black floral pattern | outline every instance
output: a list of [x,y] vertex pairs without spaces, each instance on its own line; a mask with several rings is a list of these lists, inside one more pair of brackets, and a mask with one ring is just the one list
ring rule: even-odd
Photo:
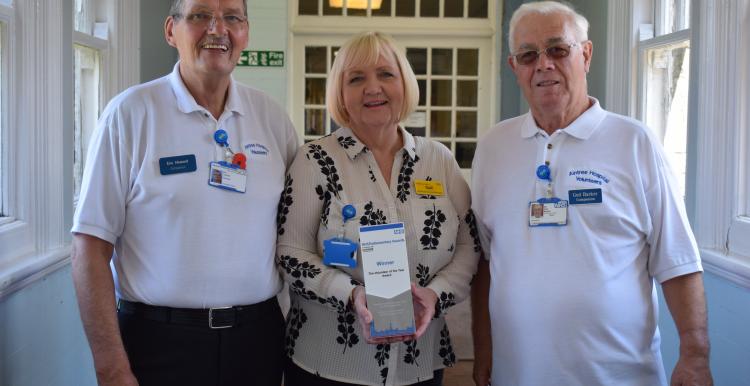
[[419,161],[419,157],[415,155],[414,159],[412,160],[408,152],[404,151],[403,154],[403,163],[398,176],[397,189],[397,197],[403,204],[407,199],[410,194],[411,178],[414,171],[415,164]]
[[475,216],[474,215],[473,210],[470,209],[465,217],[465,221],[469,228],[469,232],[473,240],[474,252],[481,252],[481,244]]
[[430,271],[429,267],[422,264],[418,264],[416,268],[417,268],[417,274],[415,275],[418,280],[418,285],[422,287],[427,286],[434,276],[430,276],[429,271]]
[[290,175],[287,174],[285,178],[285,184],[280,199],[277,209],[277,235],[283,235],[285,231],[283,226],[286,222],[286,217],[289,213],[290,208],[293,203],[293,199],[292,194],[293,190],[291,185],[292,185],[293,180]]
[[302,277],[311,279],[321,273],[321,269],[306,261],[300,263],[297,258],[286,255],[280,255],[277,259],[278,263],[288,274],[297,279]]
[[425,211],[425,216],[428,217],[424,220],[423,235],[420,240],[424,250],[432,250],[437,249],[442,233],[440,229],[442,225],[447,219],[443,212],[433,204],[432,206],[432,210]]
[[406,347],[406,352],[403,359],[405,363],[414,365],[419,366],[417,359],[420,355],[420,351],[417,347],[417,340],[405,341],[404,343]]
[[336,342],[344,346],[343,353],[345,353],[347,348],[351,348],[359,342],[359,337],[355,332],[354,323],[356,322],[356,318],[353,312],[348,310],[337,315],[339,337],[336,338]]
[[390,344],[377,344],[375,358],[377,362],[379,367],[383,367],[390,356],[390,348],[391,348]]
[[446,293],[445,291],[441,292],[435,305],[435,318],[439,317],[444,314],[445,310],[455,305],[455,295],[451,292]]
[[372,170],[371,166],[368,165],[368,171],[370,178],[371,181],[373,182],[377,182],[377,180],[375,176],[373,171]]
[[385,385],[387,380],[388,372],[388,367],[384,367],[386,368],[381,369],[380,373],[383,386],[384,385]]
[[371,225],[377,225],[386,224],[387,222],[386,218],[383,212],[383,210],[375,208],[372,201],[370,201],[364,206],[365,212],[360,218],[360,225],[364,226]]
[[443,365],[447,367],[452,367],[456,361],[456,357],[452,345],[449,332],[447,325],[444,325],[440,333],[440,344],[439,355],[443,360]]
[[292,307],[289,312],[287,318],[287,331],[285,339],[286,341],[286,355],[291,358],[294,354],[294,348],[296,344],[296,341],[299,337],[299,332],[307,321],[307,316],[301,308],[297,307]]
[[331,200],[332,196],[331,197],[331,192],[327,191],[319,184],[315,189],[319,199],[323,201],[323,205],[321,213],[321,223],[327,227],[328,223],[328,219],[330,211]]
[[347,136],[345,137],[337,137],[337,140],[340,145],[341,146],[345,149],[349,149],[348,148],[353,146],[356,144],[356,140],[354,140],[351,136]]

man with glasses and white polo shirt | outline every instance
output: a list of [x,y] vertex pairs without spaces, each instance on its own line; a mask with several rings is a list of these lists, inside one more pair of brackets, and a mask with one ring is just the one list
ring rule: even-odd
[[479,142],[472,169],[472,202],[486,257],[480,264],[473,288],[475,355],[474,381],[480,386],[597,385],[668,385],[660,353],[655,280],[659,282],[680,335],[680,357],[671,377],[673,385],[712,385],[701,262],[680,195],[661,146],[642,123],[603,110],[596,99],[588,96],[586,77],[594,49],[587,37],[588,21],[569,7],[557,2],[524,3],[512,16],[509,35],[510,63],[530,107],[530,113],[498,123]]
[[247,3],[242,0],[174,0],[165,24],[165,39],[179,51],[179,61],[170,75],[131,88],[114,98],[103,112],[92,140],[73,228],[73,272],[83,324],[91,347],[99,385],[280,385],[283,365],[284,322],[276,297],[282,286],[274,264],[277,206],[285,184],[285,170],[298,148],[298,137],[285,111],[264,94],[235,82],[230,75],[248,41]]

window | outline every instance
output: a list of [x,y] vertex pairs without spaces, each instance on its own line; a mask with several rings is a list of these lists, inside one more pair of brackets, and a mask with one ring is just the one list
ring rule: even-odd
[[640,67],[639,76],[640,82],[639,117],[663,143],[668,158],[678,179],[680,192],[684,197],[687,165],[687,129],[690,47],[689,12],[690,8],[688,0],[655,1],[654,17],[655,23],[641,25],[641,40],[638,45]]
[[[74,154],[78,152],[77,162],[82,169],[87,137],[104,101],[138,80],[138,63],[137,46],[139,30],[138,3],[109,0],[75,0],[56,2],[54,7],[40,7],[37,0],[0,0],[0,299],[68,263],[75,182]],[[101,24],[101,20],[113,20],[111,24]]]
[[[431,138],[442,143],[452,151],[465,175],[469,175],[478,136],[493,124],[495,112],[495,86],[496,45],[492,43],[497,31],[494,22],[495,2],[467,0],[416,1],[398,0],[336,2],[332,0],[290,0],[292,37],[292,78],[290,103],[292,120],[307,142],[330,133],[338,128],[325,109],[325,87],[328,73],[340,45],[354,34],[366,30],[387,31],[403,49],[416,75],[420,92],[420,100],[414,113],[401,122],[402,126],[415,135]],[[330,27],[334,8],[337,16],[335,33]],[[439,23],[434,22],[436,17],[441,19]]]
[[107,35],[107,23],[95,23],[96,3],[91,0],[75,0],[73,12],[74,28],[74,86],[73,112],[74,124],[73,147],[73,206],[77,204],[82,178],[89,139],[95,127],[100,111],[100,102],[101,88],[100,81],[101,51],[106,50],[108,46]]
[[297,0],[298,9],[298,15],[352,16],[395,17],[431,17],[454,18],[488,18],[488,0],[482,0]]
[[5,23],[0,22],[0,90],[3,90],[0,93],[0,222],[7,216],[5,209],[5,194],[4,190],[6,173],[4,169],[5,165],[4,154],[5,156],[4,146],[6,142],[5,138],[5,129],[7,125],[5,124],[6,114],[6,108],[5,101],[7,97],[5,95],[7,86],[5,85],[4,78],[7,71],[5,64],[5,35]]
[[[614,111],[643,119],[663,141],[672,163],[681,175],[687,209],[705,267],[709,271],[746,288],[750,288],[750,54],[746,49],[750,43],[750,2],[727,2],[718,7],[712,2],[681,0],[653,0],[634,2],[611,2],[608,11],[608,52],[607,107]],[[625,23],[621,21],[621,15],[627,15]]]

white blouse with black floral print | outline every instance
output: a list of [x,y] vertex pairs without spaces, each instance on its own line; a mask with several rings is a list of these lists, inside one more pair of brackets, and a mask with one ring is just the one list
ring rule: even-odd
[[[286,178],[286,184],[278,209],[278,231],[277,264],[290,287],[291,307],[287,319],[286,353],[297,365],[311,373],[342,382],[375,385],[404,385],[431,379],[434,370],[451,365],[456,361],[444,316],[445,310],[468,296],[471,280],[476,270],[480,248],[470,202],[469,189],[451,152],[439,143],[412,135],[399,127],[405,146],[395,156],[390,186],[386,185],[373,155],[349,128],[340,128],[334,133],[307,144],[300,148]],[[410,342],[372,345],[365,342],[355,312],[347,305],[351,290],[363,281],[361,263],[355,268],[325,266],[322,262],[323,241],[341,234],[352,240],[358,241],[358,226],[405,222],[410,274],[415,284],[434,290],[438,297],[435,317],[422,338]],[[414,186],[414,180],[429,180],[441,182],[444,188],[443,196],[417,195]],[[349,203],[356,208],[356,216],[344,224],[341,209]],[[362,260],[358,251],[357,262]]]

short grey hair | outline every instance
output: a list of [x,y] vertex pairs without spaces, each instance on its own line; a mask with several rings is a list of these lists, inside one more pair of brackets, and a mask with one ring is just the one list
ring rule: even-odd
[[[183,8],[185,0],[172,0],[169,12],[169,16],[176,18],[182,16]],[[244,12],[244,16],[247,17],[247,0],[243,0]]]
[[511,53],[516,49],[514,40],[515,30],[519,21],[524,17],[531,14],[539,14],[544,15],[557,14],[561,14],[568,17],[573,23],[572,24],[576,40],[580,42],[588,40],[588,36],[589,22],[585,17],[575,11],[572,6],[565,3],[554,1],[537,1],[523,4],[514,12],[509,23],[509,31],[508,35],[509,51]]

